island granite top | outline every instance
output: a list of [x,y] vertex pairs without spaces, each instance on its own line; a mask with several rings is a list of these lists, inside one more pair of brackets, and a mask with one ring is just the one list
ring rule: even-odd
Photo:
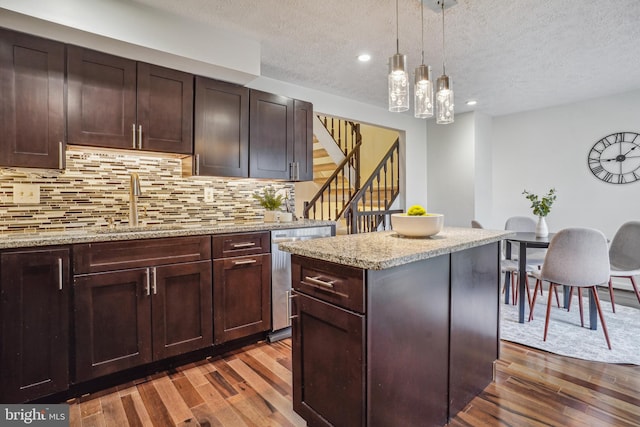
[[303,241],[280,243],[279,248],[290,253],[345,265],[372,270],[381,270],[458,251],[499,241],[513,235],[512,231],[449,227],[445,227],[441,232],[434,236],[423,238],[411,238],[403,237],[392,231],[375,232],[350,235],[344,235]]
[[302,219],[297,221],[268,223],[262,222],[244,222],[196,223],[152,224],[135,227],[122,226],[114,228],[100,227],[91,227],[87,228],[71,227],[63,230],[21,233],[20,232],[0,233],[0,249],[49,246],[110,241],[118,241],[154,238],[223,234],[231,233],[269,231],[280,229],[301,228],[336,225],[334,221],[311,220]]

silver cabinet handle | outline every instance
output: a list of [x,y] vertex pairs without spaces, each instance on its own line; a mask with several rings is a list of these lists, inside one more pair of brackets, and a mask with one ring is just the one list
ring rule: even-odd
[[256,243],[254,242],[246,242],[248,243],[243,243],[233,244],[233,248],[243,248],[252,247],[256,245]]
[[[291,320],[298,317],[297,315],[294,316],[292,312],[292,299],[297,297],[297,295],[293,294],[293,290],[288,290],[286,291],[287,305],[287,319]],[[289,323],[290,326],[290,321]]]
[[136,127],[135,123],[133,124],[132,125],[132,148],[135,149],[136,147]]
[[58,284],[59,290],[62,291],[63,289],[63,260],[62,258],[58,258]]
[[146,270],[146,284],[145,289],[147,297],[148,296],[150,296],[150,270],[148,267]]
[[299,181],[299,162],[295,161],[297,162],[291,162],[290,165],[290,179],[293,181]]
[[201,155],[197,154],[195,156],[195,174],[196,176],[199,175],[199,160],[200,156]]
[[61,140],[59,143],[59,169],[63,169],[64,167],[64,154],[63,143]]
[[306,276],[304,280],[312,284],[320,286],[325,288],[332,289],[334,288],[334,285],[335,281],[324,281],[319,279],[320,276],[312,277]]
[[139,125],[138,132],[138,149],[142,149],[142,125]]
[[154,266],[152,270],[153,278],[153,294],[156,295],[157,293],[157,278],[156,269]]
[[240,265],[253,264],[257,262],[257,260],[255,259],[251,259],[247,260],[233,261],[233,264],[236,265]]

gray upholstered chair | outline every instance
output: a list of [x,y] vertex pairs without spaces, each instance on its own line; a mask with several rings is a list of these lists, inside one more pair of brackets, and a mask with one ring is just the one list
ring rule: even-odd
[[610,350],[611,346],[597,291],[597,286],[606,285],[610,277],[609,259],[607,239],[602,232],[588,228],[567,228],[556,233],[551,241],[541,270],[532,273],[536,280],[530,312],[531,319],[535,306],[536,292],[541,285],[543,280],[549,282],[550,288],[547,307],[544,334],[544,341],[546,341],[550,316],[552,299],[551,292],[558,285],[577,287],[580,308],[581,324],[584,325],[583,316],[583,307],[580,289],[587,288],[592,294],[601,322],[607,344]]
[[630,279],[634,291],[639,302],[640,302],[640,292],[636,283],[634,276],[640,275],[640,221],[630,221],[625,223],[619,228],[614,237],[609,248],[610,272],[609,289],[613,311],[615,310],[612,281],[611,278],[616,277],[626,278]]
[[474,228],[480,229],[484,228],[479,221],[475,220],[472,220],[471,223],[471,227]]
[[[520,232],[535,232],[536,228],[536,223],[534,219],[524,216],[514,216],[508,218],[505,224],[505,230]],[[529,249],[527,253],[527,272],[533,271],[543,263],[546,249]],[[505,266],[508,273],[505,277],[505,282],[510,276],[512,285],[512,289],[517,289],[517,284],[514,283],[513,277],[518,275],[517,261],[514,267],[510,265]],[[519,248],[519,243],[511,243],[511,260],[518,260]],[[527,274],[527,282],[525,286],[529,304],[531,304],[529,284]],[[512,299],[514,305],[517,300],[517,294],[515,290],[512,293]],[[541,294],[542,296],[542,289],[540,289]]]

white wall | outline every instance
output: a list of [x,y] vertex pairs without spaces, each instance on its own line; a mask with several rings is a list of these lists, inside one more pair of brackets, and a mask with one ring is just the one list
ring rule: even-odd
[[475,123],[474,112],[455,116],[454,124],[442,125],[437,125],[433,119],[428,122],[428,160],[427,164],[428,176],[428,184],[426,194],[428,198],[428,211],[445,214],[445,226],[470,226],[470,220],[474,218],[476,168],[475,167]]
[[605,183],[593,176],[587,165],[588,152],[599,139],[614,132],[625,131],[640,132],[640,90],[629,93],[546,109],[493,118],[493,213],[489,218],[479,218],[489,226],[502,229],[507,217],[515,215],[531,215],[530,204],[521,193],[525,189],[537,193],[545,193],[552,187],[557,188],[557,199],[547,220],[551,232],[570,226],[582,226],[600,229],[610,238],[624,221],[640,219],[640,182],[618,185]]

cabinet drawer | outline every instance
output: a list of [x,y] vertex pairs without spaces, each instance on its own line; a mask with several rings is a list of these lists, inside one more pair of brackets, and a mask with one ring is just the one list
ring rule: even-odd
[[359,313],[365,312],[364,270],[356,268],[304,257],[292,254],[292,286],[295,290],[312,296],[316,298]]
[[239,233],[213,236],[213,258],[217,259],[219,258],[234,257],[266,253],[270,252],[270,232],[259,232],[255,233],[251,233]]
[[184,237],[108,242],[103,242],[73,245],[74,261],[74,274],[82,274],[152,266],[206,260],[211,258],[211,236],[188,236]]

